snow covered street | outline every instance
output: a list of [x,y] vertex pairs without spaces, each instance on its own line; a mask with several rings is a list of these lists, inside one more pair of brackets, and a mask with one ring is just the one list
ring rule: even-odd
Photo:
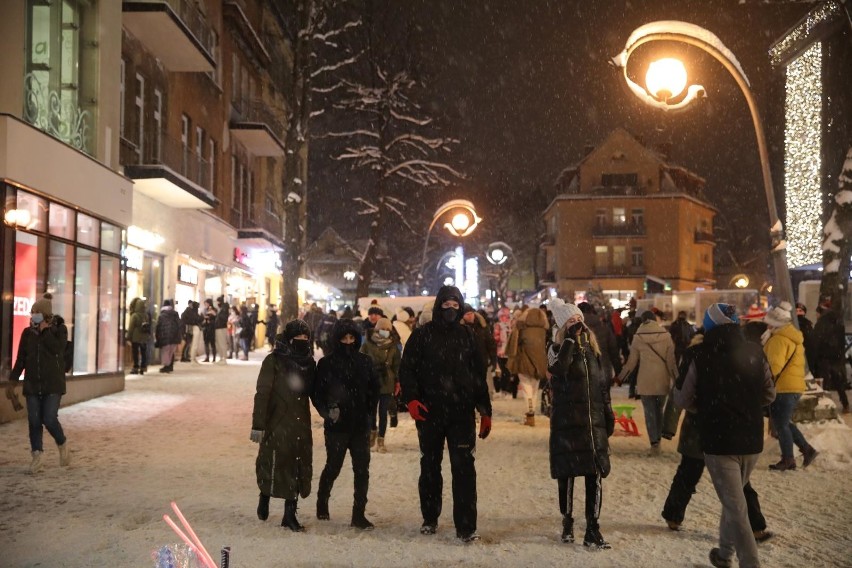
[[[421,536],[417,484],[419,455],[414,425],[407,415],[387,436],[388,455],[372,454],[369,515],[377,530],[366,533],[349,528],[353,475],[347,463],[332,493],[330,523],[315,520],[315,494],[300,503],[300,519],[308,531],[297,535],[279,527],[284,501],[273,500],[269,522],[256,519],[257,491],[254,468],[257,446],[249,441],[251,405],[261,353],[256,352],[249,362],[233,362],[226,367],[180,364],[172,375],[153,374],[128,379],[126,392],[71,406],[59,412],[74,457],[70,469],[59,469],[56,449],[46,436],[46,471],[36,477],[26,473],[30,457],[25,420],[0,426],[0,485],[0,547],[3,567],[153,566],[152,551],[177,539],[161,518],[175,499],[215,558],[221,545],[231,545],[233,568],[280,566],[708,566],[707,553],[716,543],[720,506],[706,475],[688,509],[683,532],[670,532],[659,515],[679,458],[675,441],[664,441],[662,456],[647,457],[647,438],[613,437],[612,474],[605,480],[601,530],[614,549],[595,553],[559,542],[561,523],[556,500],[556,482],[549,478],[547,419],[538,416],[536,428],[522,426],[524,403],[520,400],[496,400],[493,435],[477,447],[479,530],[483,541],[472,545],[459,544],[453,530],[448,459],[445,463],[444,511],[437,536]],[[774,539],[759,547],[762,563],[771,567],[852,566],[848,539],[852,510],[849,480],[852,470],[852,429],[839,425],[803,430],[822,454],[809,469],[783,473],[768,472],[767,466],[779,458],[777,441],[769,439],[752,480]],[[320,420],[314,413],[314,492],[325,458]],[[640,404],[634,415],[641,433],[645,431]],[[625,389],[614,389],[615,402],[627,402]],[[575,511],[582,511],[583,490],[575,494]],[[581,537],[585,522],[578,518],[576,530]]]

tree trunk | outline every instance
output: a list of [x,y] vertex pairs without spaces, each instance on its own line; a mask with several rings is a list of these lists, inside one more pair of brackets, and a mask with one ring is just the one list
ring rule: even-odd
[[378,247],[382,232],[386,210],[384,202],[384,183],[382,179],[379,183],[378,209],[373,220],[370,231],[370,237],[361,262],[358,273],[358,282],[356,292],[356,301],[369,295]]

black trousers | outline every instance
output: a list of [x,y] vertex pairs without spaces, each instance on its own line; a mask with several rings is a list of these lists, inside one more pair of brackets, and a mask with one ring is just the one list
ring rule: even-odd
[[[663,519],[681,524],[684,519],[686,509],[688,505],[705,468],[705,463],[703,459],[697,459],[683,455],[675,475],[662,513]],[[749,521],[753,532],[766,530],[766,520],[761,511],[758,494],[748,483],[743,489],[747,504]]]
[[354,476],[354,495],[353,510],[363,512],[366,506],[369,484],[370,449],[369,444],[370,430],[349,433],[325,432],[325,444],[327,457],[326,464],[321,474],[319,484],[317,497],[319,501],[328,501],[334,484],[341,471],[347,451],[350,455]]
[[[602,482],[600,474],[599,475],[584,476],[585,480],[586,499],[585,500],[585,515],[588,528],[598,528],[598,523],[602,502]],[[572,477],[558,479],[559,504],[561,515],[573,518],[573,500],[574,482],[576,478]]]
[[443,479],[441,466],[444,452],[445,441],[448,448],[452,475],[453,516],[457,534],[468,534],[474,532],[477,527],[477,491],[475,463],[475,446],[476,440],[475,419],[472,411],[469,416],[454,417],[450,420],[428,420],[417,423],[418,436],[421,454],[421,472],[419,480],[419,493],[424,523],[437,524],[442,510]]
[[133,366],[136,369],[147,369],[147,343],[137,343],[131,343]]

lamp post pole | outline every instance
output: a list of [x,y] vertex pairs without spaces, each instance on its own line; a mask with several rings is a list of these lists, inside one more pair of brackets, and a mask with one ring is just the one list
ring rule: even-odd
[[420,265],[416,280],[417,288],[419,289],[425,267],[429,241],[431,233],[435,226],[442,216],[454,209],[459,209],[465,211],[469,216],[470,224],[466,227],[457,229],[448,224],[444,225],[457,237],[464,237],[470,234],[482,220],[477,214],[473,205],[470,201],[458,199],[443,203],[436,211],[431,222],[426,234]]

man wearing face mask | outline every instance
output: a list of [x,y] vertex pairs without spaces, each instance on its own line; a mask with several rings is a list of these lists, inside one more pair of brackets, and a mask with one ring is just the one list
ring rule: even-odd
[[370,359],[381,386],[378,406],[371,407],[371,423],[370,448],[377,446],[378,453],[386,453],[385,440],[389,414],[391,427],[395,428],[398,422],[396,405],[394,397],[399,391],[398,375],[401,358],[399,344],[399,338],[393,332],[393,326],[389,319],[382,318],[377,321],[375,327],[361,347],[361,352],[367,355]]
[[311,416],[309,406],[316,368],[310,342],[310,330],[303,320],[291,320],[285,327],[283,333],[277,336],[274,349],[263,361],[257,382],[252,421],[251,441],[260,444],[255,470],[260,491],[257,513],[259,520],[268,519],[270,497],[283,498],[285,502],[284,516],[281,525],[295,532],[304,531],[296,516],[298,497],[306,498],[310,495],[312,476],[312,449]]
[[24,372],[23,394],[26,398],[32,458],[29,472],[35,474],[43,470],[43,428],[46,428],[57,444],[61,466],[69,466],[70,455],[65,435],[58,418],[58,412],[62,395],[66,393],[65,368],[65,354],[68,332],[63,320],[52,312],[52,294],[46,293],[42,298],[34,302],[31,309],[31,325],[22,332],[15,364],[9,378],[10,382],[16,383]]
[[321,359],[317,368],[317,378],[312,398],[314,405],[324,419],[324,431],[327,460],[319,481],[317,500],[317,519],[328,520],[330,516],[328,503],[333,485],[341,470],[347,451],[351,458],[354,477],[354,500],[350,526],[363,530],[370,530],[375,527],[365,516],[369,481],[371,409],[377,406],[380,386],[370,358],[359,351],[361,344],[360,330],[352,320],[340,319],[332,330],[331,353]]
[[441,467],[445,441],[448,447],[453,478],[453,514],[457,537],[464,542],[477,541],[476,476],[474,460],[476,438],[475,411],[479,411],[481,418],[479,437],[485,439],[491,431],[491,403],[485,378],[486,368],[470,329],[461,325],[462,295],[458,288],[443,286],[436,295],[431,322],[413,331],[403,354],[400,377],[403,398],[417,426],[421,455],[421,469],[419,489],[423,523],[420,534],[432,535],[436,532],[441,511],[443,482]]

